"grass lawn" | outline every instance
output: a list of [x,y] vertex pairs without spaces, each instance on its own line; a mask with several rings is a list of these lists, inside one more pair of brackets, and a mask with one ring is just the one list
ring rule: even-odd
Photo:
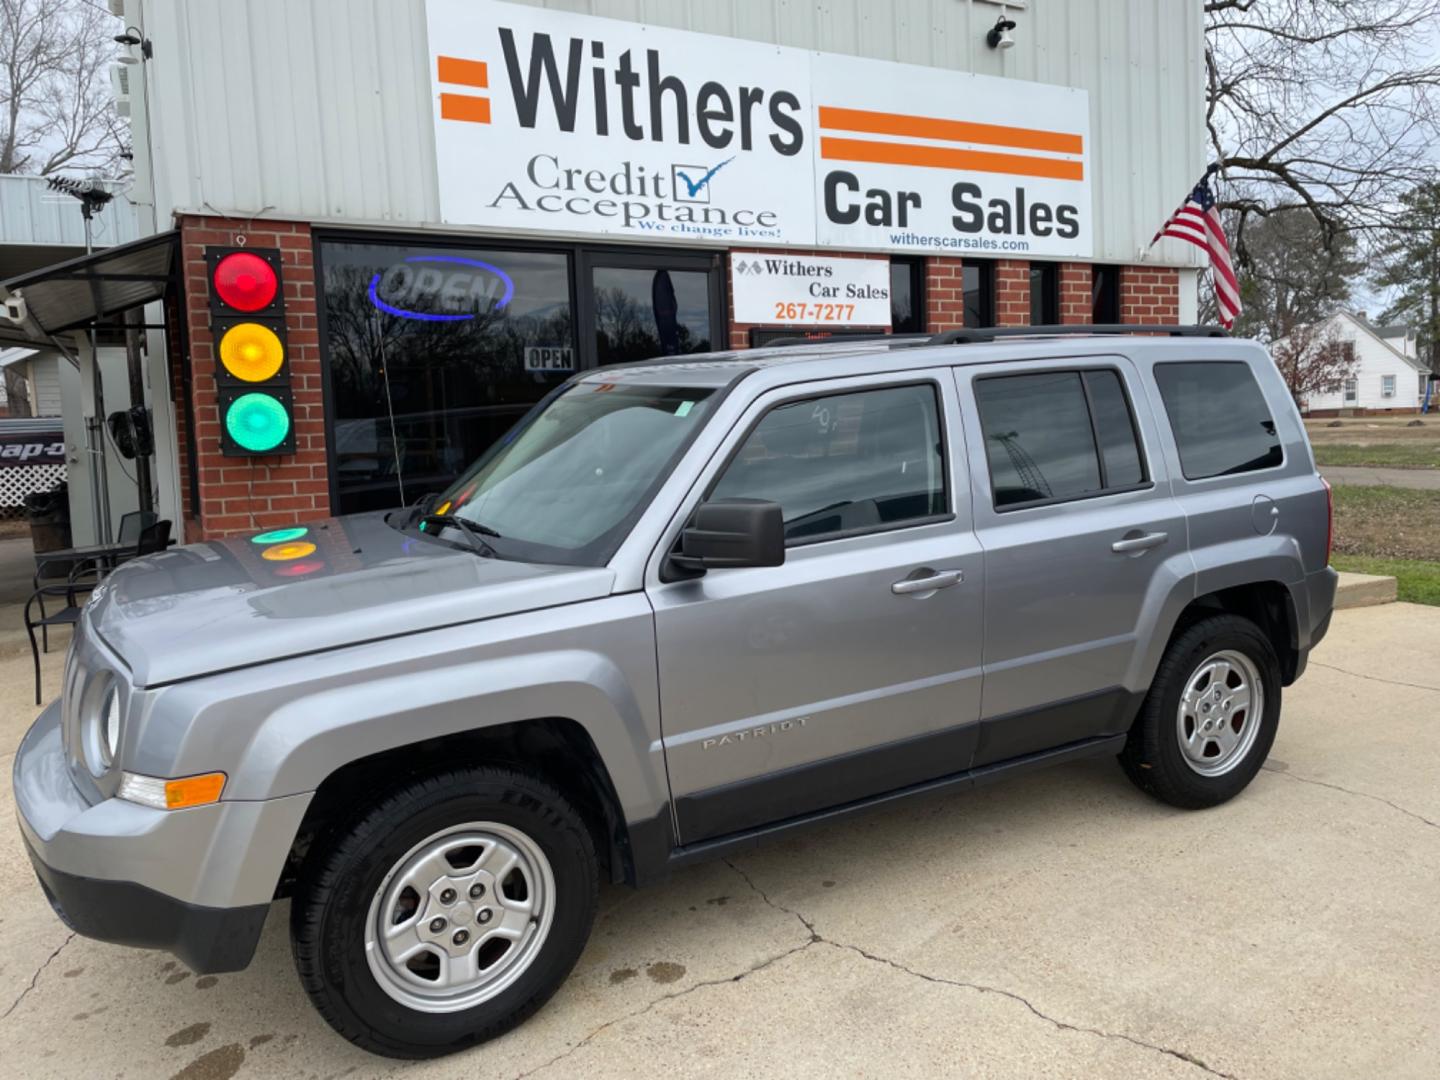
[[1315,443],[1314,450],[1317,464],[1321,466],[1372,466],[1410,468],[1440,468],[1440,443],[1380,443],[1365,445]]
[[1366,574],[1393,576],[1397,581],[1397,595],[1399,601],[1440,606],[1440,562],[1337,554],[1332,557],[1332,564],[1338,570]]
[[1337,485],[1334,489],[1335,517],[1335,551],[1344,554],[1417,559],[1440,562],[1440,492],[1377,486]]
[[1440,606],[1440,493],[1388,487],[1338,486],[1334,490],[1335,512],[1335,548],[1332,563],[1337,569],[1361,573],[1396,576],[1400,600]]

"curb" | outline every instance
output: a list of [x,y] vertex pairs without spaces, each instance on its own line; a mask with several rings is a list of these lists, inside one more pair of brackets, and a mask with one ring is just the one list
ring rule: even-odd
[[1394,577],[1341,572],[1334,604],[1336,610],[1382,605],[1395,602],[1397,597],[1397,583]]

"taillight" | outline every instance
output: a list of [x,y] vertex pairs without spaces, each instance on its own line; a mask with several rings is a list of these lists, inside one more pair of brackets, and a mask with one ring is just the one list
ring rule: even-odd
[[1329,566],[1333,549],[1334,525],[1334,507],[1333,490],[1331,484],[1322,476],[1321,481],[1324,486],[1327,500],[1327,528],[1325,564]]

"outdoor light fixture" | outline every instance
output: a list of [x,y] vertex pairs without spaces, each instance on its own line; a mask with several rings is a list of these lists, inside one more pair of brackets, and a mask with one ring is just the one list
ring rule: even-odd
[[221,454],[228,457],[295,453],[295,441],[281,257],[278,248],[208,247],[205,254],[209,275],[210,325],[215,344],[215,370],[221,418]]
[[[154,54],[151,40],[144,37],[135,26],[127,26],[124,33],[114,36],[113,40],[117,43],[130,47],[139,46],[144,60],[150,60]],[[132,64],[137,62],[136,58],[128,53],[117,58],[118,62]]]
[[1002,13],[987,34],[987,43],[992,49],[1007,50],[1015,46],[1011,33],[1017,26],[1016,22],[1005,14],[1002,7]]

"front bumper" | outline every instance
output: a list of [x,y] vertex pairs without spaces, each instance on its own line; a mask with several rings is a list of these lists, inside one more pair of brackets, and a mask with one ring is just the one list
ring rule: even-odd
[[81,934],[120,944],[169,950],[196,972],[234,971],[246,967],[254,951],[283,866],[310,799],[309,794],[264,801],[235,801],[176,811],[157,810],[113,798],[89,802],[72,781],[62,739],[59,703],[54,703],[41,714],[20,745],[13,768],[13,787],[22,837],[46,895],[62,920]]
[[269,909],[269,903],[236,908],[212,908],[189,904],[132,882],[87,878],[62,872],[46,865],[26,839],[26,846],[41,886],[55,913],[70,928],[87,937],[122,945],[169,951],[197,974],[242,971],[252,959]]

